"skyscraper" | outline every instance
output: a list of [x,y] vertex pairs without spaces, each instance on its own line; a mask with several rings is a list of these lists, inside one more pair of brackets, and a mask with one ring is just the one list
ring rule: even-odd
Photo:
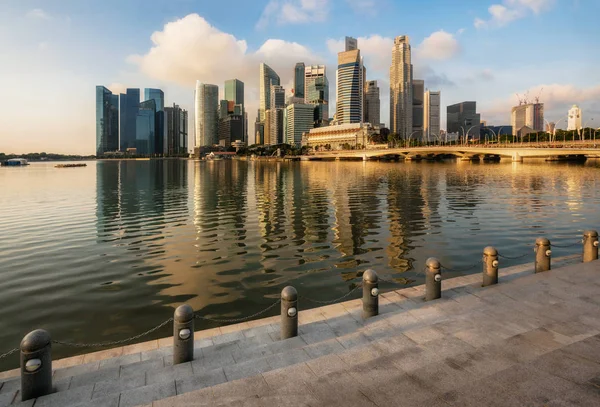
[[244,106],[244,83],[237,79],[225,80],[224,92],[225,100],[232,101],[237,105],[241,105]]
[[151,99],[140,103],[136,120],[136,138],[135,142],[136,154],[141,155],[152,155],[155,153],[156,121],[156,105],[155,100]]
[[511,123],[513,130],[513,134],[517,135],[521,134],[521,130],[524,126],[536,131],[544,131],[544,103],[529,103],[527,104],[521,104],[512,108],[511,113]]
[[156,105],[155,126],[155,139],[154,154],[164,154],[164,145],[166,136],[165,131],[164,122],[165,118],[164,113],[164,93],[161,89],[145,88],[144,91],[144,100],[154,100]]
[[415,79],[412,83],[412,92],[413,96],[412,109],[412,130],[410,135],[411,139],[418,140],[423,140],[424,118],[424,81]]
[[328,124],[329,118],[328,101],[329,103],[329,84],[326,72],[326,65],[313,65],[311,66],[305,67],[305,82],[304,102],[314,106],[314,121],[313,125],[316,127]]
[[434,91],[426,90],[424,97],[424,136],[426,141],[434,141],[438,139],[440,135],[441,93],[440,91]]
[[297,104],[290,104],[285,108],[284,117],[284,122],[285,128],[284,130],[285,138],[284,142],[292,145],[300,145],[302,140],[303,133],[308,132],[313,128],[314,112],[314,105],[299,103]]
[[381,122],[380,121],[380,90],[378,86],[377,81],[367,81],[365,89],[365,122],[367,122],[374,126],[378,126]]
[[363,119],[363,97],[364,87],[363,80],[364,76],[363,69],[363,61],[360,55],[360,50],[351,47],[356,47],[356,42],[348,41],[354,39],[346,37],[346,48],[350,46],[350,50],[338,53],[338,68],[336,77],[337,91],[336,118],[339,124],[360,123]]
[[302,61],[296,64],[294,70],[294,84],[293,93],[295,97],[300,98],[304,98],[305,93],[305,65]]
[[284,108],[285,106],[285,90],[282,86],[278,85],[272,85],[271,88],[271,93],[270,98],[271,104],[270,108]]
[[137,134],[136,129],[136,125],[140,101],[140,89],[128,88],[125,94],[120,94],[120,107],[119,111],[120,133],[120,149],[122,152],[126,152],[128,148],[136,148],[136,138]]
[[481,121],[480,118],[480,114],[476,112],[476,101],[467,101],[452,105],[447,106],[447,133],[458,133],[461,137],[466,136],[472,138],[479,138]]
[[355,38],[346,36],[345,39],[345,51],[350,51],[359,49],[358,48],[357,39]]
[[218,85],[204,84],[197,80],[195,94],[195,139],[196,147],[210,146],[218,143],[218,107],[219,103],[218,96]]
[[265,122],[265,111],[271,108],[270,98],[271,94],[271,85],[280,85],[280,78],[275,71],[265,64],[261,62],[260,67],[259,87],[260,99],[260,108],[259,113],[261,122]]
[[119,130],[118,123],[119,117],[118,95],[113,95],[111,91],[103,86],[96,86],[96,155],[100,156],[106,152],[113,152],[118,150],[119,146]]
[[164,154],[169,156],[185,154],[187,153],[188,140],[188,112],[184,109],[182,109],[174,103],[172,107],[167,107],[164,109],[165,117],[165,128],[166,136],[164,146]]
[[412,105],[413,101],[412,88],[413,69],[411,61],[411,50],[410,41],[408,36],[403,35],[395,38],[392,53],[392,63],[390,69],[390,131],[397,134],[404,139],[408,138],[412,131]]
[[568,131],[577,130],[577,131],[581,130],[582,126],[582,112],[580,108],[576,105],[573,105],[571,109],[568,112],[568,125],[567,129]]

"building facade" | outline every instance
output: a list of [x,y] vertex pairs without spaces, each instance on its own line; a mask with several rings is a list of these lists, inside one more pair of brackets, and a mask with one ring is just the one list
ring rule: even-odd
[[195,146],[198,147],[210,146],[218,143],[218,108],[219,104],[218,93],[218,85],[204,84],[197,80],[195,94]]
[[139,155],[150,156],[155,154],[156,136],[156,126],[155,128],[156,120],[156,105],[155,100],[151,99],[140,103],[136,120],[136,137],[135,144],[136,154]]
[[423,129],[425,141],[434,141],[440,139],[441,107],[441,91],[433,91],[427,90],[424,95],[424,114]]
[[314,112],[313,127],[320,127],[329,123],[329,84],[326,72],[326,65],[313,65],[305,67],[305,95],[304,102],[314,106]]
[[292,91],[294,96],[298,98],[304,98],[305,82],[305,65],[302,61],[296,64],[294,70],[294,86]]
[[237,140],[243,142],[240,137],[243,133],[244,124],[242,115],[230,114],[225,119],[219,120],[219,145],[225,147],[231,146],[231,143]]
[[120,151],[125,152],[129,149],[136,148],[136,138],[137,134],[136,129],[136,125],[140,102],[140,89],[128,88],[125,94],[120,94],[119,122],[120,144]]
[[479,139],[481,122],[480,115],[476,111],[476,101],[468,101],[448,106],[447,107],[447,133],[456,133],[461,137],[465,136]]
[[96,156],[99,157],[105,153],[118,151],[119,147],[119,99],[118,95],[114,95],[110,90],[103,86],[96,86]]
[[407,139],[412,131],[412,109],[413,97],[412,92],[413,68],[411,60],[411,51],[410,40],[407,35],[395,37],[392,52],[392,63],[390,69],[390,129],[391,133],[398,134],[401,139]]
[[144,100],[154,100],[156,106],[155,123],[155,127],[156,133],[155,140],[156,144],[154,148],[154,154],[163,154],[164,150],[165,129],[164,122],[165,118],[164,113],[164,93],[161,89],[145,88],[144,91]]
[[265,121],[265,111],[271,108],[271,103],[270,99],[271,95],[271,85],[280,85],[280,78],[275,71],[266,64],[262,63],[260,65],[259,88],[259,99],[260,97],[259,113],[260,121],[263,122]]
[[315,106],[310,104],[299,103],[297,104],[291,104],[286,107],[284,113],[284,142],[291,145],[300,145],[302,141],[302,135],[313,128]]
[[541,103],[536,103],[534,104],[523,104],[513,107],[511,111],[511,124],[514,135],[520,134],[520,130],[524,127],[534,131],[544,131],[544,105]]
[[168,156],[187,154],[188,150],[188,111],[175,104],[174,103],[172,107],[168,107],[164,108],[165,122],[164,121],[165,129],[164,154]]
[[412,83],[412,92],[413,96],[412,107],[412,130],[410,136],[409,136],[411,140],[423,140],[424,136],[424,95],[425,91],[424,86],[424,81],[414,79]]
[[305,133],[302,139],[302,146],[306,146],[312,148],[329,145],[334,150],[349,146],[353,147],[360,146],[367,146],[370,136],[375,132],[369,123],[353,123],[351,124],[343,124],[311,129],[308,133]]
[[270,104],[270,108],[280,109],[285,107],[285,90],[282,86],[278,85],[272,85],[271,88]]
[[358,49],[351,50],[338,53],[338,66],[336,78],[337,97],[336,104],[336,119],[338,124],[342,124],[361,123],[363,119],[363,94],[364,90],[363,75],[363,60]]
[[245,110],[244,89],[244,83],[237,79],[233,79],[225,81],[225,99],[229,101],[233,101],[235,105],[238,105],[241,112],[240,114],[243,116],[243,125],[242,136],[240,140],[247,141],[248,136],[247,115]]
[[364,121],[369,123],[373,126],[379,126],[381,122],[380,119],[380,90],[378,86],[377,81],[367,81],[365,88],[365,105],[364,109],[365,113],[365,117]]
[[578,131],[582,129],[582,111],[577,105],[573,105],[571,109],[568,112],[568,123],[567,130],[570,131],[574,130]]

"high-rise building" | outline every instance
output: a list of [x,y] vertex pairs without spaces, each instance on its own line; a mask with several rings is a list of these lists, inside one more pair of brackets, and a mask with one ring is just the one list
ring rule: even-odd
[[380,90],[378,86],[377,81],[367,81],[365,89],[365,119],[364,121],[369,123],[374,126],[379,126],[381,122],[380,121]]
[[424,136],[426,141],[432,141],[436,140],[440,137],[441,97],[441,91],[434,91],[426,90],[424,97]]
[[480,114],[476,112],[476,101],[468,101],[448,106],[447,107],[447,133],[457,133],[461,137],[465,136],[479,139],[481,122]]
[[156,120],[156,105],[155,100],[151,99],[140,103],[136,120],[136,138],[135,142],[136,154],[149,156],[155,154],[156,136],[156,126],[155,128]]
[[533,104],[521,104],[512,108],[511,113],[511,124],[514,135],[522,134],[522,128],[526,127],[528,131],[544,131],[544,103],[535,103]]
[[204,84],[197,80],[195,94],[195,142],[196,147],[210,146],[218,143],[218,108],[219,104],[218,95],[218,85]]
[[363,119],[363,99],[364,85],[363,60],[358,49],[353,47],[357,45],[348,36],[346,39],[346,49],[350,46],[350,50],[338,53],[338,66],[336,78],[337,91],[336,118],[338,124],[360,123]]
[[260,99],[260,108],[259,106],[260,121],[263,122],[265,121],[265,111],[271,108],[271,103],[270,99],[271,95],[271,85],[280,85],[280,78],[275,71],[265,64],[261,62],[260,67],[259,87]]
[[411,49],[409,37],[405,35],[395,37],[392,52],[392,63],[390,69],[390,131],[399,135],[400,138],[407,139],[410,135],[412,131],[412,103],[413,97],[412,93],[413,67],[411,61]]
[[225,147],[230,147],[232,142],[239,140],[242,141],[243,129],[244,125],[243,120],[243,116],[231,113],[224,119],[219,120],[219,145]]
[[103,86],[96,86],[96,155],[100,156],[106,152],[113,152],[119,150],[119,128],[118,124],[119,116],[118,95],[114,95],[110,90]]
[[345,39],[345,51],[350,51],[359,49],[358,48],[357,39],[355,38],[346,36]]
[[272,85],[271,87],[270,104],[270,108],[276,108],[276,109],[285,107],[285,90],[282,86],[278,85]]
[[225,99],[229,101],[233,101],[235,105],[239,105],[241,112],[236,114],[240,114],[245,117],[242,121],[243,126],[242,137],[238,140],[247,141],[247,130],[245,106],[244,95],[244,83],[237,79],[233,79],[225,81]]
[[413,99],[412,106],[412,130],[410,135],[411,139],[418,140],[422,140],[424,135],[423,133],[424,127],[424,81],[422,80],[413,79],[412,86]]
[[285,143],[290,144],[300,145],[302,140],[302,135],[313,128],[314,114],[314,105],[301,103],[296,104],[290,104],[285,108],[284,117],[284,123],[285,127],[284,132]]
[[329,110],[328,106],[329,100],[329,84],[326,72],[326,65],[313,65],[305,67],[305,79],[304,102],[314,106],[314,121],[313,125],[316,127],[327,125],[329,121]]
[[582,111],[577,105],[573,105],[571,109],[568,112],[568,125],[567,130],[570,131],[574,130],[578,131],[582,129]]
[[294,70],[294,84],[293,93],[295,97],[300,98],[304,98],[305,82],[305,65],[302,61],[296,64]]
[[188,146],[188,114],[187,110],[180,108],[181,107],[173,103],[173,106],[164,108],[165,120],[165,129],[166,135],[164,145],[164,154],[170,156],[186,154]]
[[283,143],[284,123],[283,124],[284,114],[284,108],[272,108],[267,111],[265,123],[265,145],[274,145]]
[[136,138],[137,134],[136,129],[136,125],[140,101],[140,89],[128,88],[125,94],[120,94],[119,124],[120,140],[120,149],[122,152],[126,152],[128,148],[136,148]]
[[161,89],[145,88],[144,91],[144,100],[154,100],[156,105],[155,126],[156,131],[154,152],[157,154],[163,154],[164,150],[164,140],[166,136],[164,122],[165,118],[164,113],[164,93]]

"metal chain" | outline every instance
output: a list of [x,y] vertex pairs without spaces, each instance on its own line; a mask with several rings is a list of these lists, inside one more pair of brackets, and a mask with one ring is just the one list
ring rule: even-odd
[[472,265],[465,269],[461,269],[461,270],[449,268],[445,266],[440,264],[441,268],[453,272],[463,272],[471,270],[479,265],[480,264],[476,263]]
[[524,254],[524,255],[513,257],[505,256],[499,253],[498,252],[498,256],[505,259],[512,260],[520,259],[530,255],[529,253]]
[[2,359],[9,356],[14,353],[20,350],[18,349],[20,348],[15,348],[11,350],[1,355],[0,354],[0,359]]
[[299,297],[302,298],[314,303],[327,305],[328,304],[332,304],[338,302],[343,299],[347,298],[349,296],[354,292],[363,286],[362,285],[362,284],[358,285],[347,293],[340,297],[333,300],[323,301],[312,299],[308,297],[302,296]]
[[149,334],[163,327],[174,320],[171,317],[162,323],[140,334],[121,340],[114,341],[101,343],[95,343],[87,344],[79,343],[63,342],[65,341],[52,340],[52,343],[58,344],[66,346],[77,347],[81,348],[90,347],[101,347],[112,346],[133,341]]
[[551,247],[564,248],[568,248],[573,247],[579,245],[583,243],[581,240],[577,240],[577,242],[573,244],[565,245],[563,245],[551,244]]
[[266,308],[256,313],[249,316],[239,318],[231,319],[216,319],[203,316],[196,314],[194,318],[209,321],[219,323],[233,323],[242,322],[248,320],[265,313],[274,307],[282,301],[279,298],[278,300]]

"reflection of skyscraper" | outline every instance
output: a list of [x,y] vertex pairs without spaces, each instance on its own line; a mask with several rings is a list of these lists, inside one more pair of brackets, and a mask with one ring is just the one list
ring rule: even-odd
[[118,100],[118,95],[113,95],[112,92],[103,86],[96,86],[96,155],[100,156],[106,152],[117,151],[119,147],[119,138],[118,117],[119,113]]
[[218,86],[209,84],[204,84],[197,80],[195,94],[195,143],[196,147],[210,146],[218,143]]
[[413,67],[411,61],[411,48],[408,36],[403,35],[395,38],[392,53],[392,63],[390,69],[390,131],[399,135],[400,138],[407,139],[412,131],[412,106],[413,100],[412,89]]

